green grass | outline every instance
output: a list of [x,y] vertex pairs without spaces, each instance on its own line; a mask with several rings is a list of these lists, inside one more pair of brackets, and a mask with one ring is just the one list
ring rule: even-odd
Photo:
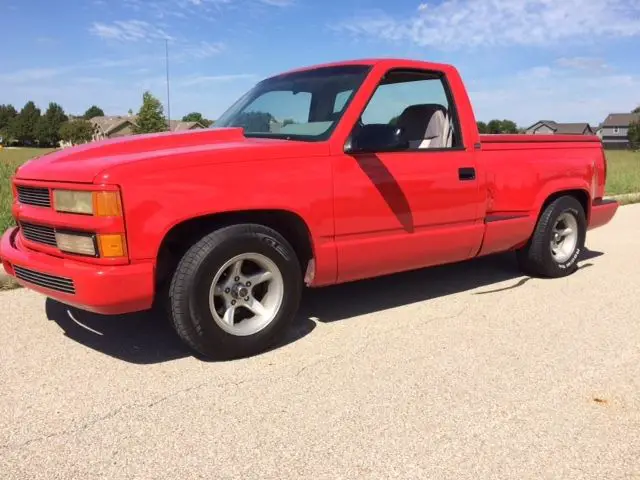
[[607,195],[615,195],[640,192],[640,152],[607,150],[606,153],[608,166],[606,192]]
[[[640,192],[640,152],[620,151],[607,151],[608,169],[606,191],[607,195],[614,195]],[[11,215],[12,192],[11,191],[10,178],[14,173],[16,168],[26,161],[34,157],[43,155],[52,151],[52,149],[25,148],[9,149],[0,150],[0,234],[4,232],[13,222]]]
[[25,148],[9,149],[5,148],[0,151],[0,235],[11,225],[14,223],[11,215],[12,193],[10,179],[13,175],[17,167],[33,157],[43,155],[52,151],[54,149]]

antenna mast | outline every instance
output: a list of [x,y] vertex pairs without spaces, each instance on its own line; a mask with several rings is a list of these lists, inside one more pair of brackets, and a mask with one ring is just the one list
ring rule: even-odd
[[168,39],[165,39],[166,75],[167,97],[167,124],[168,130],[171,130],[171,120],[170,99],[170,91],[169,68],[169,62],[168,43]]

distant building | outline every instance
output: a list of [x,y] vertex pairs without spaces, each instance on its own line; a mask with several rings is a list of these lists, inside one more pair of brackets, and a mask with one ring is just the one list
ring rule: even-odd
[[628,135],[630,125],[634,122],[640,122],[640,114],[626,113],[613,113],[608,115],[600,127],[599,135],[602,140],[604,147],[610,149],[624,149],[631,147]]
[[540,120],[526,129],[524,133],[529,134],[538,135],[542,134],[547,135],[594,135],[595,133],[589,123],[560,123],[550,120]]
[[[134,132],[137,117],[133,115],[128,116],[101,116],[95,117],[90,120],[94,128],[93,141],[132,135]],[[206,128],[200,122],[185,122],[172,119],[169,123],[170,131],[175,132]]]
[[98,116],[89,120],[93,127],[93,135],[92,140],[95,141],[125,136],[133,134],[133,129],[135,125],[135,116]]
[[193,122],[188,122],[173,120],[169,122],[171,132],[175,132],[198,129],[202,129],[207,128],[199,122],[191,121]]

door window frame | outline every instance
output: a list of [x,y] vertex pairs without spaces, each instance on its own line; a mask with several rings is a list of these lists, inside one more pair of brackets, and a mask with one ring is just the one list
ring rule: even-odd
[[435,77],[440,80],[448,103],[448,109],[450,120],[454,127],[455,138],[457,139],[456,146],[449,147],[429,148],[409,148],[394,150],[385,150],[384,153],[426,153],[431,152],[436,153],[465,151],[464,140],[456,102],[449,81],[445,72],[438,70],[433,70],[414,68],[391,68],[384,73],[376,85],[353,125],[347,138],[347,144],[357,127],[357,123],[361,118],[380,87],[382,82],[391,74],[400,73],[414,74]]

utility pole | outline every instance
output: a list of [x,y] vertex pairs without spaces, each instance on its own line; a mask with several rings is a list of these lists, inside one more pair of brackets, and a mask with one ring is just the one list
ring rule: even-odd
[[170,98],[170,91],[169,68],[169,62],[168,43],[168,39],[165,39],[165,46],[166,68],[166,76],[167,98],[167,126],[169,131],[171,129],[171,125],[170,121],[171,121]]

